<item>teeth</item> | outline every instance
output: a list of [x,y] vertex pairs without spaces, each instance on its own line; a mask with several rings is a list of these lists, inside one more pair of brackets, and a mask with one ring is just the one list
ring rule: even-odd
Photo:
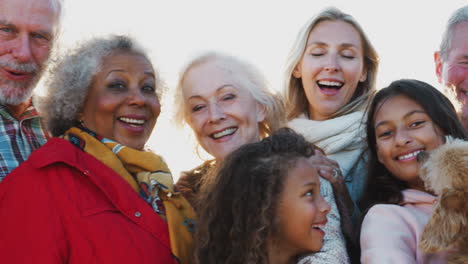
[[124,117],[121,117],[118,119],[124,122],[128,123],[132,125],[141,125],[145,123],[145,120],[137,119],[128,118]]
[[398,156],[397,159],[400,160],[406,159],[410,158],[415,157],[420,153],[423,151],[421,150],[420,150],[413,152],[402,156]]
[[211,136],[215,139],[216,139],[229,135],[233,134],[237,129],[238,128],[230,128],[226,129],[220,132],[216,133],[215,133]]
[[318,81],[318,84],[321,85],[331,86],[335,86],[339,87],[342,86],[342,83],[338,82],[329,81],[325,81],[321,80],[323,81]]
[[324,224],[317,224],[312,226],[314,228],[320,228],[324,227]]

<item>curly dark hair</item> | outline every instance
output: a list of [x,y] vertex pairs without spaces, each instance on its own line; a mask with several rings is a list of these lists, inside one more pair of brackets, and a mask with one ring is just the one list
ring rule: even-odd
[[376,144],[375,125],[375,116],[384,102],[395,96],[404,95],[420,105],[432,120],[441,130],[444,135],[449,135],[455,138],[466,139],[466,133],[458,118],[456,111],[449,99],[434,87],[424,82],[410,79],[403,79],[392,82],[388,87],[382,89],[376,93],[368,109],[368,113],[366,126],[367,136],[367,142],[369,150],[369,173],[364,196],[362,202],[362,206],[365,212],[375,204],[400,204],[403,198],[401,191],[409,187],[407,184],[393,176],[382,163],[378,161]]
[[199,209],[199,218],[195,241],[196,264],[212,264],[218,263],[231,264],[257,264],[268,263],[267,243],[270,236],[275,235],[277,219],[277,208],[282,192],[284,180],[289,171],[301,157],[307,158],[313,155],[315,148],[300,135],[288,128],[281,128],[270,136],[257,143],[246,144],[232,153],[216,168],[211,172],[215,174],[207,178],[212,180],[203,182],[200,197],[198,201]]

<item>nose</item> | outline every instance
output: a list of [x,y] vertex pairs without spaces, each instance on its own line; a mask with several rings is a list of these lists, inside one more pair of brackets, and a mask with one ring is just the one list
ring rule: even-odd
[[209,114],[210,122],[215,123],[225,119],[225,113],[221,106],[218,105],[220,104],[214,103],[210,106],[209,110]]
[[31,62],[32,60],[32,55],[31,44],[30,40],[28,36],[18,35],[16,43],[14,43],[12,48],[11,51],[12,56],[16,59],[16,61],[20,63],[24,63]]
[[129,96],[129,97],[128,101],[129,105],[138,106],[142,106],[146,104],[146,98],[142,92],[141,93],[140,89],[131,89],[133,90]]
[[412,139],[411,138],[409,134],[408,134],[406,130],[402,129],[398,130],[397,129],[395,136],[395,142],[397,146],[404,146],[410,143]]
[[329,204],[329,203],[324,200],[323,196],[320,195],[320,197],[318,205],[319,211],[325,214],[328,214],[330,212],[331,208]]
[[338,57],[337,54],[329,54],[329,55],[325,63],[324,69],[328,72],[336,72],[340,70],[340,66],[338,61]]

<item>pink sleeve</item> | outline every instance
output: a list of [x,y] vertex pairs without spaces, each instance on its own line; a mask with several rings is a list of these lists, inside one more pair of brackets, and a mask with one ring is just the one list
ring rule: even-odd
[[377,263],[381,264],[402,263],[408,264],[417,263],[416,250],[417,245],[415,232],[412,227],[408,222],[408,214],[403,207],[396,205],[375,205],[369,210],[364,219],[362,226],[360,239],[361,249],[361,263]]

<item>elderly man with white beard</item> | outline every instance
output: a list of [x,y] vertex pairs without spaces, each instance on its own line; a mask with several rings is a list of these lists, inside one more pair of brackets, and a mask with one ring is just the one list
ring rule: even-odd
[[27,159],[31,152],[39,147],[47,141],[48,135],[32,102],[32,93],[45,68],[58,31],[62,4],[61,0],[0,0],[0,182],[12,170],[22,162]]

